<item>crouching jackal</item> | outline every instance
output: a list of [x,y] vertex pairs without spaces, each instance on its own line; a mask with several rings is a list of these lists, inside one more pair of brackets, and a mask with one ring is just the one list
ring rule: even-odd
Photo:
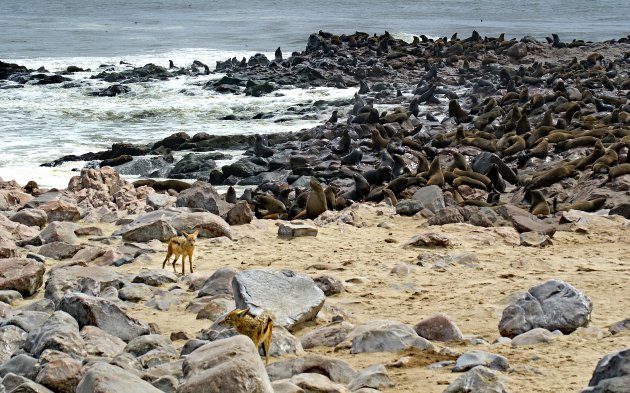
[[170,239],[168,245],[166,257],[163,263],[163,270],[167,262],[173,254],[176,257],[172,263],[174,272],[177,273],[175,265],[180,256],[182,256],[182,275],[185,275],[185,257],[188,256],[190,271],[192,274],[193,272],[192,256],[195,248],[195,243],[199,232],[199,228],[195,232],[188,234],[186,232],[182,232],[183,236],[177,236]]
[[238,332],[251,338],[257,350],[262,343],[266,359],[265,364],[268,364],[270,352],[270,344],[272,333],[273,323],[271,318],[268,314],[264,313],[256,317],[249,314],[249,308],[245,309],[235,309],[228,313],[218,324],[222,326],[231,326]]

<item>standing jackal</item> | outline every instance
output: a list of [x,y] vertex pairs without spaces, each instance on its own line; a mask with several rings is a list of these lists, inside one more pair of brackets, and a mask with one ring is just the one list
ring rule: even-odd
[[266,358],[265,365],[269,364],[268,363],[270,352],[270,344],[272,333],[273,323],[271,317],[267,314],[264,313],[256,317],[251,316],[249,313],[249,308],[245,309],[236,309],[228,313],[218,324],[221,326],[230,326],[235,328],[238,332],[251,338],[257,349],[262,343]]
[[185,257],[188,256],[190,269],[190,272],[193,273],[192,255],[194,251],[196,239],[200,229],[196,229],[193,233],[189,234],[182,232],[183,236],[172,237],[169,241],[166,257],[163,263],[163,270],[167,262],[174,253],[175,258],[172,263],[175,273],[177,273],[175,266],[179,257],[182,256],[182,275],[185,275]]

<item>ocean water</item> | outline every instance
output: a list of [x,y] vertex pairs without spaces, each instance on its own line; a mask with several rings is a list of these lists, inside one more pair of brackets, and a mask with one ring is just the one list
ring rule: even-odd
[[[321,29],[337,33],[360,31],[379,34],[386,30],[399,37],[409,38],[413,35],[449,36],[458,31],[460,37],[468,37],[474,28],[482,35],[495,36],[503,32],[509,37],[535,36],[538,40],[557,32],[565,42],[574,38],[599,41],[623,37],[630,33],[627,17],[630,13],[630,1],[548,1],[510,2],[493,0],[467,1],[373,1],[318,2],[298,0],[243,1],[181,0],[22,0],[18,1],[0,0],[0,60],[21,64],[34,69],[42,66],[51,71],[62,70],[71,65],[94,70],[102,64],[120,65],[121,59],[138,67],[151,62],[166,67],[170,58],[176,65],[187,66],[197,59],[213,67],[215,62],[235,56],[239,58],[261,52],[272,58],[274,49],[280,46],[285,54],[304,48],[309,34]],[[90,92],[109,85],[90,78],[92,71],[72,75],[82,87],[65,89],[57,85],[29,86],[19,89],[0,89],[0,177],[24,183],[33,179],[43,186],[64,187],[80,163],[69,163],[57,168],[42,168],[40,164],[67,154],[77,154],[104,149],[116,142],[148,143],[176,132],[222,134],[290,131],[321,124],[324,119],[288,115],[286,109],[295,105],[309,105],[320,99],[350,98],[355,91],[351,89],[284,89],[270,96],[259,98],[218,94],[201,89],[204,83],[221,75],[182,77],[164,82],[130,84],[131,94],[111,98],[86,96]],[[267,120],[223,121],[217,119],[229,114],[247,117],[260,112],[276,114]]]

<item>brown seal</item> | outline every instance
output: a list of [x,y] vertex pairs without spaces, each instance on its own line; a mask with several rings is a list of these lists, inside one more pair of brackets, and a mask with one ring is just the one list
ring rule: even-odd
[[565,165],[561,165],[535,175],[529,184],[528,189],[535,189],[552,185],[565,178],[574,175],[576,169],[574,165],[567,164]]
[[389,143],[389,140],[382,137],[379,131],[375,128],[371,130],[371,135],[372,139],[373,147],[378,150],[386,148]]
[[549,205],[541,191],[537,190],[532,190],[531,193],[532,201],[530,207],[530,213],[537,216],[540,215],[549,215],[551,212]]
[[314,219],[327,210],[327,201],[325,193],[323,188],[320,183],[316,179],[312,178],[309,183],[311,188],[306,201],[306,214],[307,218]]
[[333,188],[329,186],[324,191],[326,197],[327,205],[328,210],[335,210],[336,208],[336,198],[335,193]]
[[602,208],[606,201],[606,198],[597,198],[592,200],[586,201],[578,201],[572,204],[560,207],[558,210],[578,210],[588,212],[594,212]]
[[435,157],[431,164],[429,169],[427,185],[436,185],[443,188],[445,182],[443,173],[440,166],[439,157]]
[[398,200],[394,194],[390,189],[386,188],[385,187],[382,191],[382,192],[384,195],[385,199],[387,199],[388,200],[390,205],[394,207],[396,207]]

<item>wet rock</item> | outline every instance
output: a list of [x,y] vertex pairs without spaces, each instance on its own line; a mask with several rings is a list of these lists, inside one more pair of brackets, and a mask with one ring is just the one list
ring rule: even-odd
[[307,355],[307,356],[283,360],[272,363],[267,366],[267,372],[271,381],[275,381],[288,379],[294,376],[314,370],[323,375],[334,382],[346,385],[350,383],[358,374],[349,364],[342,360],[316,355]]
[[286,239],[290,239],[298,237],[311,236],[317,236],[318,231],[317,227],[308,225],[300,224],[284,223],[280,223],[278,230],[278,237]]
[[424,233],[413,237],[405,243],[404,247],[434,247],[447,248],[452,246],[451,240],[446,236],[442,234],[436,233]]
[[231,225],[242,225],[250,223],[253,219],[254,215],[252,211],[249,206],[248,202],[244,201],[238,201],[228,212],[226,217],[226,221]]
[[453,370],[455,372],[462,372],[467,371],[477,366],[482,366],[487,367],[493,370],[506,371],[509,367],[509,362],[505,357],[487,352],[478,350],[474,350],[462,354],[457,360]]
[[349,333],[354,327],[354,325],[344,322],[333,322],[333,323],[311,331],[302,336],[301,341],[302,346],[305,350],[319,346],[334,347],[344,341]]
[[607,354],[598,363],[588,384],[589,388],[582,391],[582,393],[623,393],[628,392],[628,386],[630,386],[630,349],[623,349],[623,350]]
[[15,290],[19,292],[24,296],[31,296],[43,285],[43,277],[45,270],[44,264],[35,261],[31,259],[21,258],[7,258],[1,260],[0,267],[0,290]]
[[225,177],[232,176],[239,178],[245,178],[253,176],[268,170],[267,166],[264,166],[259,164],[253,160],[248,158],[243,158],[231,164],[222,167],[222,171]]
[[11,356],[21,348],[26,340],[28,333],[17,326],[10,325],[6,326],[0,327],[0,364],[4,363],[11,358]]
[[10,220],[25,225],[30,226],[34,226],[42,228],[47,224],[48,220],[47,214],[44,210],[37,208],[26,208],[17,212],[10,217]]
[[314,281],[319,288],[323,291],[326,296],[332,296],[345,292],[344,287],[342,282],[332,277],[328,276],[320,276],[316,278],[315,277]]
[[86,372],[77,387],[76,393],[102,393],[123,392],[146,393],[162,393],[161,391],[134,374],[119,367],[101,362],[97,362],[87,368]]
[[76,319],[80,327],[88,325],[96,326],[117,337],[127,342],[138,336],[144,335],[149,333],[149,328],[147,324],[136,319],[128,315],[116,304],[106,299],[94,297],[80,293],[67,293],[61,300],[58,309],[66,312]]
[[[274,325],[282,326],[290,330],[316,317],[325,300],[325,295],[310,278],[295,273],[289,270],[247,270],[236,274],[232,281],[233,292],[237,308],[249,308],[255,316],[264,310],[271,312],[274,316]],[[283,298],[278,298],[277,293],[283,293]]]
[[531,288],[504,309],[499,328],[501,335],[512,338],[518,335],[538,327],[544,328],[550,331],[558,330],[565,334],[569,334],[579,327],[586,326],[589,322],[592,309],[592,300],[566,282],[553,279]]
[[76,205],[73,205],[62,200],[55,200],[42,204],[38,208],[46,212],[48,222],[59,221],[70,221],[74,222],[78,221],[81,217],[80,211]]
[[375,389],[388,388],[395,386],[394,382],[390,379],[384,366],[380,364],[377,364],[361,370],[355,378],[350,382],[348,386],[351,391],[355,391],[362,388],[371,388]]
[[[239,335],[206,344],[198,348],[187,356],[183,363],[184,380],[178,390],[179,393],[190,393],[203,391],[212,392],[242,392],[273,393],[270,381],[260,357],[251,339],[243,335]],[[224,367],[229,363],[231,367]]]
[[176,202],[176,207],[186,207],[190,208],[201,209],[222,217],[225,216],[232,207],[232,205],[226,202],[217,192],[211,184],[199,181],[192,185],[189,189],[182,191],[178,196]]
[[499,373],[483,366],[477,366],[459,377],[444,390],[444,393],[462,393],[473,392],[496,393],[508,393],[502,381],[502,379]]
[[132,283],[138,283],[145,284],[151,286],[159,286],[170,283],[174,283],[178,282],[178,277],[173,273],[167,270],[161,269],[155,269],[149,270],[143,269],[140,273],[133,278]]
[[424,319],[414,326],[414,329],[418,335],[428,340],[435,341],[463,340],[464,338],[460,330],[451,318],[444,314],[436,314]]
[[238,272],[237,270],[231,267],[224,267],[215,271],[204,283],[198,294],[198,297],[222,295],[223,294],[232,295],[232,281],[234,277]]
[[183,156],[181,160],[176,163],[169,173],[167,177],[178,179],[186,178],[191,179],[208,179],[210,171],[216,168],[217,166],[211,155],[201,155],[193,153],[190,153]]
[[53,269],[50,273],[45,288],[45,298],[52,300],[57,306],[66,291],[85,293],[91,295],[98,295],[101,290],[109,286],[119,289],[128,284],[128,280],[118,273],[111,269],[102,267],[92,266],[70,266]]
[[363,325],[358,326],[349,332],[345,340],[336,347],[350,347],[350,353],[377,352],[395,352],[413,348],[421,350],[434,349],[434,346],[427,340],[417,335],[415,331],[409,326],[396,321],[376,320]]
[[79,240],[74,231],[78,228],[76,224],[69,222],[51,222],[45,229],[40,232],[39,237],[41,240],[41,244],[45,244],[55,242],[64,242],[70,244],[76,244]]
[[79,327],[76,321],[68,314],[62,311],[57,311],[50,316],[50,318],[37,330],[30,332],[25,343],[24,349],[32,354],[36,357],[40,356],[44,350],[50,349],[59,351],[73,356],[82,357],[86,355],[83,340],[79,333]]
[[511,343],[513,347],[522,346],[535,345],[541,343],[550,343],[555,337],[552,332],[542,328],[536,328],[521,334],[517,336],[512,339]]
[[42,356],[40,359],[41,364],[39,372],[36,378],[36,382],[51,389],[56,392],[63,393],[74,393],[79,382],[82,376],[82,366],[81,362],[69,356],[59,352],[53,351]]
[[83,247],[79,245],[74,245],[63,242],[51,242],[41,246],[38,252],[40,255],[58,260],[68,259],[72,257]]
[[445,207],[444,197],[442,191],[439,186],[434,185],[423,187],[414,193],[412,199],[420,202],[421,208],[420,210],[426,208],[435,213],[436,213]]

